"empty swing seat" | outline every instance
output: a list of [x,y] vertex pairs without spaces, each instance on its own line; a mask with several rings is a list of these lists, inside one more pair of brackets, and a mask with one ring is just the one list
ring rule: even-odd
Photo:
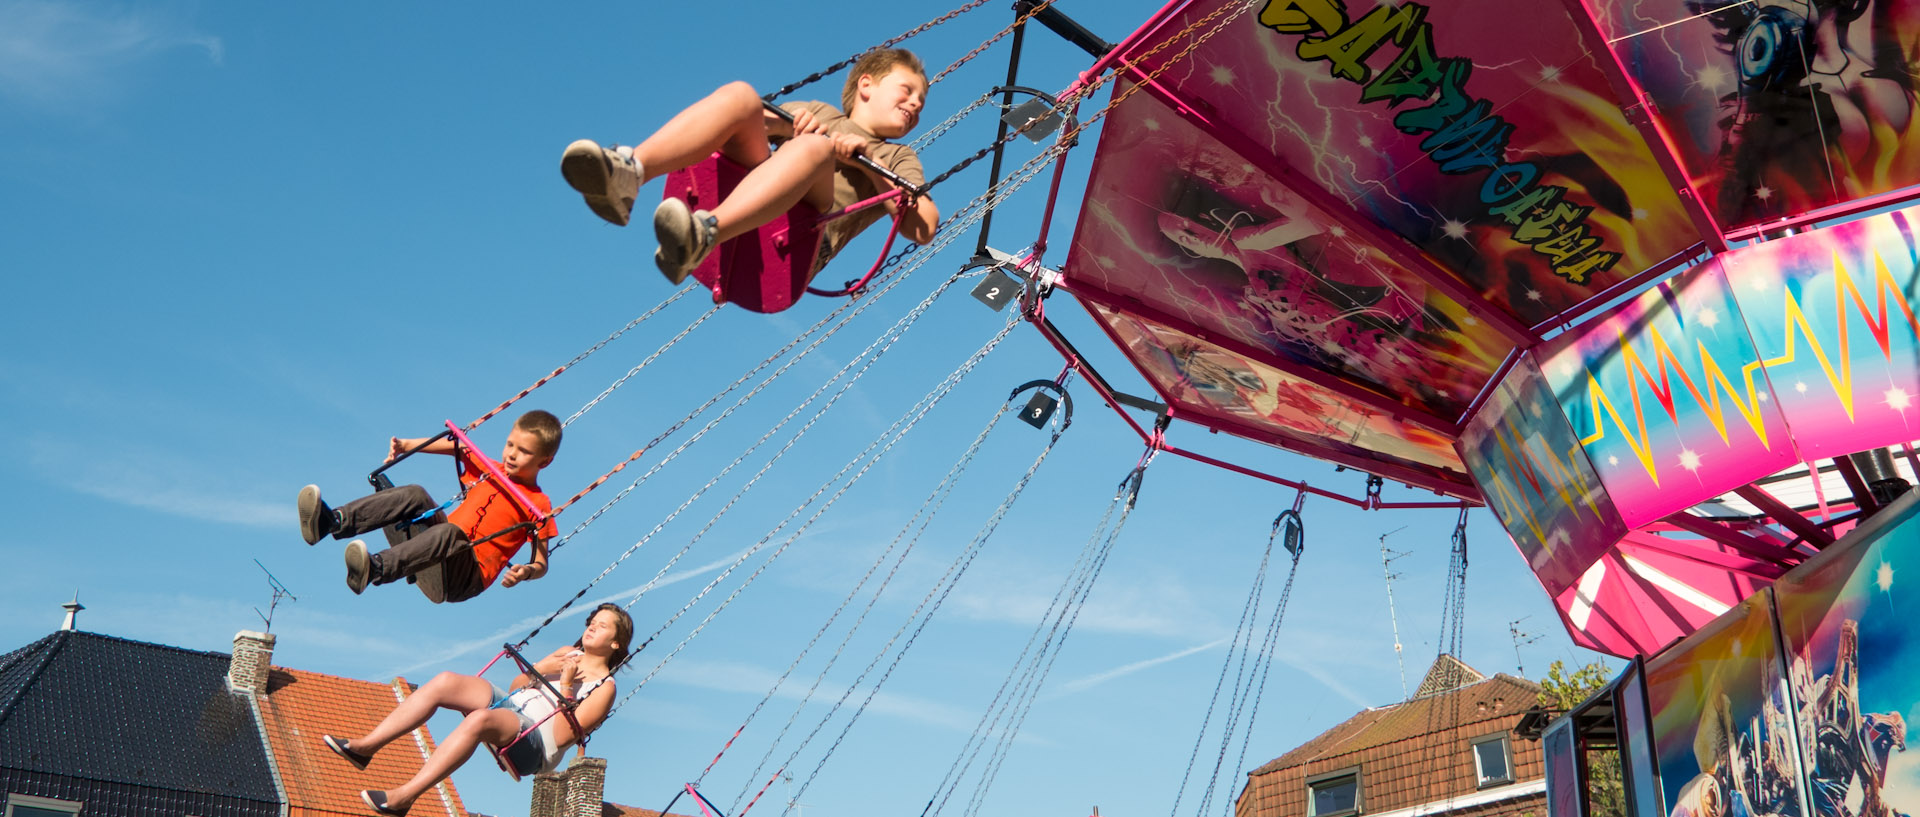
[[[753,312],[770,313],[787,310],[805,291],[812,274],[820,236],[819,211],[803,200],[780,216],[751,232],[722,243],[690,274],[713,293],[715,303],[732,303]],[[683,199],[692,210],[710,210],[731,193],[749,170],[717,152],[704,161],[667,175],[665,197]]]

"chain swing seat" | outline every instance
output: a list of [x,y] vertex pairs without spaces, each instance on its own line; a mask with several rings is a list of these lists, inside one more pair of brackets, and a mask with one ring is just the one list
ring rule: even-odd
[[[851,296],[859,294],[882,266],[878,261],[865,277],[849,282],[843,290],[829,291],[807,286],[814,274],[822,227],[829,222],[905,196],[909,200],[925,191],[862,155],[855,158],[899,188],[824,214],[803,199],[772,220],[745,234],[721,243],[690,275],[712,292],[714,303],[733,303],[752,312],[771,313],[787,310],[805,293],[827,296]],[[700,163],[668,174],[663,198],[680,198],[692,210],[712,210],[732,192],[751,170],[716,151]],[[901,215],[896,216],[879,258],[885,259],[899,233]],[[790,121],[793,115],[768,101],[764,108]]]

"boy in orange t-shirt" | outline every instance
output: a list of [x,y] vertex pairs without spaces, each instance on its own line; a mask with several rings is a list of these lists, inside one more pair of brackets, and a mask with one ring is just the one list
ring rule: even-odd
[[[417,582],[430,600],[459,602],[478,595],[499,578],[503,588],[544,576],[548,567],[547,543],[557,532],[551,517],[542,521],[532,535],[534,554],[527,564],[507,567],[529,535],[525,529],[506,530],[550,515],[552,503],[536,482],[539,472],[553,461],[563,433],[559,420],[549,412],[534,409],[517,419],[497,464],[538,515],[530,515],[463,450],[450,439],[439,439],[420,450],[460,457],[464,498],[451,514],[440,513],[426,489],[414,484],[381,491],[334,508],[322,501],[319,487],[311,484],[300,490],[297,501],[302,537],[311,546],[326,534],[341,539],[388,527],[404,538],[382,552],[369,554],[363,540],[355,539],[346,547],[347,585],[357,595],[369,584],[383,584],[406,579]],[[390,438],[389,462],[424,443],[425,439]]]

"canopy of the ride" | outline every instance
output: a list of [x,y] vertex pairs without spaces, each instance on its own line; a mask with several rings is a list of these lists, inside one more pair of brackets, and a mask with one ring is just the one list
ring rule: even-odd
[[1493,508],[1582,644],[1622,655],[1654,651],[1799,562],[1832,535],[1762,490],[1749,514],[1710,519],[1696,506],[1795,466],[1920,438],[1919,211],[1892,211],[1831,227],[1825,224],[1904,201],[1920,178],[1919,110],[1905,56],[1920,50],[1920,1],[1620,0],[1367,4],[1317,0],[1199,0],[1168,6],[1114,56],[1118,104],[1106,120],[1062,281],[1179,418]]

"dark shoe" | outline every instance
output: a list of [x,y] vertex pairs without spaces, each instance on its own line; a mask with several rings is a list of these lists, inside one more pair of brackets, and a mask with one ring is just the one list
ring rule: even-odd
[[301,533],[304,540],[310,546],[315,544],[334,529],[334,511],[321,499],[321,491],[317,485],[307,485],[301,489],[297,497],[297,504]]
[[397,809],[390,807],[387,803],[387,797],[384,791],[361,790],[360,795],[362,800],[377,813],[394,817],[405,817],[409,809]]
[[409,578],[432,603],[439,604],[446,602],[446,596],[443,566],[437,563],[423,569]]
[[372,564],[364,541],[355,539],[346,546],[344,556],[347,572],[346,582],[350,590],[357,595],[362,593],[372,578]]
[[705,210],[691,210],[683,199],[667,198],[655,209],[654,226],[659,246],[655,254],[656,263],[663,275],[672,283],[679,285],[704,261],[714,248],[717,236],[717,219]]
[[322,742],[330,750],[360,770],[365,770],[373,758],[357,752],[348,747],[348,742],[330,735],[323,735]]
[[608,148],[583,138],[572,143],[563,152],[562,172],[569,185],[579,192],[596,215],[618,226],[624,226],[629,222],[632,208],[643,176],[640,165],[633,157],[631,148],[620,147]]

